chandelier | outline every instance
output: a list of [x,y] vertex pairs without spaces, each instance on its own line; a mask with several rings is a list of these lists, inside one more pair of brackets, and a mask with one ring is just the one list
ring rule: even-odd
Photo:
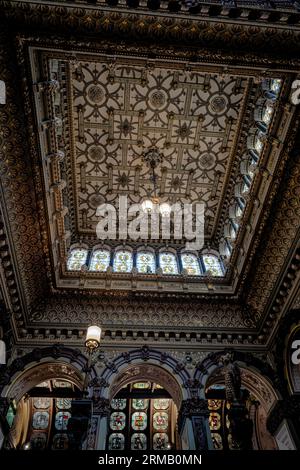
[[155,171],[158,165],[162,163],[163,159],[163,154],[159,152],[157,148],[150,148],[142,157],[143,161],[146,163],[149,168],[151,173],[150,178],[153,187],[152,192],[149,188],[147,196],[143,201],[141,206],[144,213],[150,214],[155,211],[159,211],[162,217],[166,217],[170,215],[171,211],[171,205],[165,202],[160,204],[160,199],[157,193],[157,175]]

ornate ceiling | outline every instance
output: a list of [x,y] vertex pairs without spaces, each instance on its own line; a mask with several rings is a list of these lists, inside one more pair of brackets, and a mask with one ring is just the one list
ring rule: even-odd
[[[140,203],[152,186],[149,182],[149,170],[141,156],[155,146],[163,155],[163,161],[158,170],[158,191],[163,201],[187,203],[203,202],[205,206],[206,236],[209,240],[214,234],[233,159],[236,155],[235,142],[250,79],[228,75],[222,76],[215,73],[206,73],[204,66],[198,69],[175,63],[134,60],[129,58],[115,59],[105,57],[96,59],[75,55],[79,59],[68,68],[67,93],[70,98],[66,111],[70,113],[70,121],[66,123],[73,135],[73,145],[69,157],[73,173],[70,185],[75,181],[75,187],[68,187],[74,194],[77,235],[94,234],[99,217],[95,216],[97,207],[104,202],[113,203],[117,208],[119,195],[128,195],[129,203]],[[65,68],[66,61],[58,61],[58,67]],[[64,124],[67,116],[63,115]]]
[[[108,341],[151,341],[155,342],[186,341],[196,348],[201,344],[236,344],[257,347],[268,342],[268,332],[275,328],[281,312],[288,308],[296,291],[299,241],[299,162],[296,158],[299,115],[288,99],[291,81],[299,71],[299,43],[296,29],[287,35],[272,23],[236,25],[219,18],[214,21],[191,18],[199,33],[196,45],[192,31],[178,18],[172,17],[163,33],[156,33],[157,45],[153,45],[152,29],[159,30],[152,16],[144,16],[147,27],[142,34],[137,17],[124,12],[113,15],[113,11],[99,13],[67,7],[43,6],[43,16],[34,4],[14,10],[10,2],[0,2],[5,8],[7,27],[1,37],[0,61],[8,92],[8,106],[0,110],[4,124],[1,137],[1,233],[2,251],[1,286],[16,338],[21,342],[65,341],[71,344],[81,341],[86,324],[96,320],[102,324]],[[140,279],[132,274],[112,275],[65,272],[65,260],[70,244],[82,241],[91,247],[95,244],[95,209],[104,199],[115,203],[119,194],[128,194],[130,201],[138,203],[146,193],[149,177],[141,154],[154,145],[164,154],[164,160],[159,172],[159,189],[163,200],[204,201],[206,208],[206,242],[217,247],[227,215],[249,131],[253,123],[253,112],[262,79],[275,77],[283,79],[282,90],[263,152],[261,162],[225,279],[216,279],[214,286],[207,278],[197,285],[181,277],[170,283],[160,278]],[[107,21],[122,38],[125,18],[131,24],[133,37],[143,35],[143,41],[119,42],[106,28]],[[68,24],[82,35],[78,40],[63,37]],[[227,38],[226,47],[231,44],[236,53],[220,51],[221,37]],[[265,37],[276,37],[279,50],[267,45]],[[50,90],[49,79],[58,79],[59,90]],[[253,52],[241,53],[239,47],[246,48],[248,40]],[[38,19],[45,28],[45,33],[39,32]],[[206,39],[214,49],[203,48]],[[288,57],[278,55],[284,46]],[[269,56],[261,53],[260,47],[268,52]],[[174,32],[177,25],[181,36]]]

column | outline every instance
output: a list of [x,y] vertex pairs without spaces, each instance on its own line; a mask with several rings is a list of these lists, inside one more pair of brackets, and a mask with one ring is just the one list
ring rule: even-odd
[[183,450],[208,450],[213,449],[213,444],[211,438],[208,420],[209,414],[207,400],[194,397],[183,401],[179,412],[178,427],[179,433],[181,437]]

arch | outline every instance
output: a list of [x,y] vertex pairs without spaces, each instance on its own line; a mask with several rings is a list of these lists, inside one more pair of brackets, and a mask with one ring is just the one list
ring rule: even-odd
[[[249,414],[255,426],[254,441],[254,448],[272,449],[276,449],[277,445],[274,438],[267,429],[267,420],[268,416],[280,397],[280,392],[273,386],[277,382],[277,378],[272,368],[267,364],[256,358],[252,354],[234,351],[234,359],[239,365],[241,373],[241,377],[242,387],[248,390],[257,400],[257,406],[256,411],[250,410]],[[224,384],[224,378],[221,372],[222,366],[220,357],[228,351],[221,351],[223,352],[214,353],[207,356],[202,363],[198,364],[195,373],[195,379],[199,380],[203,386],[202,393],[205,394],[205,392],[210,386],[218,384]]]
[[[82,371],[87,362],[87,358],[78,351],[70,348],[55,345],[54,347],[38,348],[24,356],[16,359],[5,371],[0,378],[0,395],[17,401],[32,388],[47,379],[56,378],[70,381],[80,389],[82,389],[84,379]],[[95,369],[91,370],[91,378],[95,377]]]
[[121,387],[133,381],[148,380],[152,378],[154,382],[161,383],[168,390],[179,410],[182,400],[189,398],[191,396],[189,386],[191,379],[190,375],[182,363],[178,362],[175,358],[166,353],[145,347],[124,353],[117,357],[112,364],[108,364],[98,379],[100,385],[100,396],[111,400]]
[[180,386],[176,379],[170,373],[160,366],[151,363],[143,364],[133,364],[128,367],[117,375],[110,388],[109,395],[110,400],[118,393],[121,388],[133,382],[141,382],[146,381],[155,382],[164,387],[168,392],[179,409],[182,401],[182,395]]

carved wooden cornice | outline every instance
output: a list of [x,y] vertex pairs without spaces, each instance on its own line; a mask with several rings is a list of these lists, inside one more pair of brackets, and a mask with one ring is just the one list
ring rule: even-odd
[[6,22],[11,22],[14,27],[18,28],[26,26],[35,27],[45,30],[58,32],[66,27],[74,33],[100,34],[109,35],[120,38],[129,33],[139,39],[150,39],[153,45],[153,38],[162,41],[169,40],[182,44],[182,42],[222,48],[267,51],[274,56],[281,53],[291,56],[299,51],[299,28],[294,24],[292,29],[289,23],[290,14],[277,14],[278,22],[270,10],[258,15],[252,19],[248,8],[242,9],[239,18],[230,18],[230,9],[225,7],[220,9],[216,15],[209,16],[209,9],[203,10],[199,16],[188,13],[183,14],[179,12],[175,14],[165,11],[156,15],[146,9],[114,8],[102,4],[94,7],[88,4],[77,5],[63,2],[56,4],[1,0],[0,5]]
[[[0,1],[8,29],[1,36],[1,77],[7,84],[8,105],[0,109],[1,118],[4,123],[1,129],[0,144],[3,188],[2,205],[8,207],[4,224],[3,267],[11,305],[15,333],[19,341],[48,342],[65,340],[75,343],[82,340],[83,331],[89,321],[103,319],[107,341],[125,341],[127,345],[136,341],[163,342],[168,341],[218,345],[236,343],[244,346],[264,344],[271,328],[277,320],[276,315],[268,325],[265,315],[282,273],[288,269],[293,242],[299,235],[299,161],[293,161],[285,175],[283,192],[276,200],[271,231],[266,238],[264,229],[272,208],[271,204],[266,208],[249,260],[257,256],[260,260],[255,270],[244,276],[241,287],[253,280],[244,306],[234,299],[206,296],[195,296],[194,301],[180,300],[176,294],[153,297],[148,300],[136,295],[133,300],[122,292],[106,294],[101,301],[68,299],[56,292],[51,273],[53,271],[43,197],[44,192],[37,155],[38,147],[32,113],[32,96],[26,78],[28,74],[28,45],[31,41],[42,45],[51,42],[53,47],[98,50],[113,54],[114,48],[113,36],[122,39],[129,29],[132,33],[131,43],[119,42],[119,54],[137,53],[141,49],[134,42],[138,36],[143,38],[140,42],[146,44],[152,33],[162,45],[151,47],[151,54],[176,55],[185,61],[210,62],[229,72],[237,67],[257,67],[257,74],[271,75],[271,69],[297,72],[300,66],[299,51],[300,45],[298,28],[291,29],[289,33],[271,24],[262,26],[225,24],[217,21],[206,22],[199,18],[185,23],[181,18],[163,18],[161,29],[156,17],[145,17],[143,27],[139,15],[128,12],[94,11],[92,17],[89,10],[64,5],[60,7],[16,2]],[[30,32],[28,38],[20,34],[15,51],[13,27],[21,31],[23,27],[44,28],[40,36]],[[66,24],[87,37],[77,40],[68,40],[56,34],[63,35]],[[15,78],[16,51],[18,55],[18,71],[22,73],[24,107]],[[294,136],[292,132],[279,171],[280,176],[285,170],[284,165],[294,144]],[[279,176],[270,192],[270,202],[283,187]],[[224,53],[219,47],[225,36],[228,42],[222,45],[238,52]],[[49,286],[53,293],[46,305],[42,300]],[[246,45],[257,53],[240,52]],[[258,339],[258,326],[266,330]],[[28,140],[33,153],[29,159]],[[24,106],[26,113],[27,132],[25,131]],[[265,242],[258,246],[261,237],[265,237]],[[168,46],[167,41],[173,42],[175,46]],[[46,322],[51,322],[52,331]],[[195,31],[191,29],[195,20]],[[207,48],[214,45],[214,51]]]

